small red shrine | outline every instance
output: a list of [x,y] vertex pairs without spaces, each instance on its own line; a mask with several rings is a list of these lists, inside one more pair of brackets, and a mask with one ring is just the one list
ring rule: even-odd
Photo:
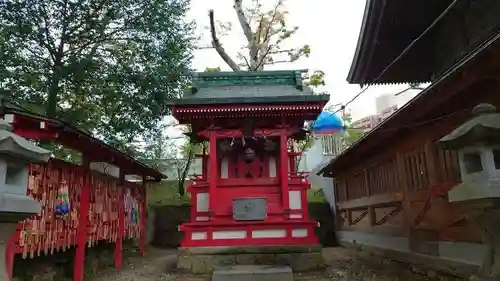
[[[111,242],[115,244],[114,260],[116,268],[121,268],[123,263],[123,240],[128,239],[138,239],[140,252],[143,256],[146,250],[147,204],[147,184],[167,177],[163,174],[106,144],[84,132],[57,119],[30,113],[23,109],[9,106],[2,117],[11,124],[14,133],[27,139],[39,141],[50,141],[81,152],[83,162],[79,165],[52,158],[48,163],[30,165],[27,195],[41,202],[41,212],[38,214],[18,223],[17,230],[8,241],[5,261],[9,276],[13,276],[14,260],[16,255],[20,255],[23,259],[51,255],[59,251],[66,251],[75,247],[73,281],[84,281],[85,252],[100,242]],[[127,181],[126,175],[141,175],[142,181],[138,183]],[[112,175],[112,168],[117,174]]]
[[187,188],[191,195],[191,219],[179,228],[185,233],[181,247],[215,246],[282,245],[314,245],[318,243],[314,233],[317,223],[308,218],[307,191],[310,187],[306,173],[296,171],[296,160],[300,153],[295,150],[297,141],[304,139],[308,132],[303,128],[305,121],[315,119],[329,99],[329,95],[314,95],[308,87],[303,85],[302,76],[303,71],[266,71],[262,72],[237,72],[196,73],[192,88],[184,98],[175,101],[172,109],[174,117],[182,124],[190,125],[191,129],[189,135],[192,143],[207,142],[208,150],[197,156],[202,158],[202,175],[193,175],[193,183]]

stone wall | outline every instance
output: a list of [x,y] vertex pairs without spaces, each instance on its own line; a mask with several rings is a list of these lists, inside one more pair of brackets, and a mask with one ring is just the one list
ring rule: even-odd
[[[152,245],[163,248],[175,248],[179,246],[182,239],[182,233],[178,231],[178,226],[189,220],[190,207],[187,205],[181,205],[179,206],[159,206],[154,208],[154,227]],[[329,204],[325,202],[325,203],[309,203],[310,218],[320,223],[320,227],[316,230],[316,234],[323,246],[334,246],[338,245],[335,236],[335,232],[334,217],[330,208]]]
[[309,203],[310,218],[319,222],[320,223],[320,227],[316,229],[316,235],[323,246],[338,246],[338,244],[335,233],[335,218],[328,202],[322,203]]
[[152,245],[163,248],[175,248],[179,246],[182,238],[182,233],[178,231],[178,226],[185,222],[189,220],[190,206],[188,205],[180,205],[178,206],[158,206],[153,209],[154,213],[154,228]]

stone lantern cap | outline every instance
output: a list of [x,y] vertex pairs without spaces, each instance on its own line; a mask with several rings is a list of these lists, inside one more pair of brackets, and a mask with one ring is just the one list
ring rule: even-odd
[[22,159],[28,162],[36,162],[34,163],[47,162],[49,159],[51,154],[48,150],[38,147],[22,137],[17,135],[12,132],[12,126],[2,118],[0,118],[0,155],[8,155],[13,157]]
[[498,144],[500,141],[500,113],[494,105],[483,103],[474,107],[472,111],[474,117],[457,128],[447,135],[441,138],[437,143],[440,148],[448,150],[453,150],[471,146],[475,146],[479,144],[488,145]]

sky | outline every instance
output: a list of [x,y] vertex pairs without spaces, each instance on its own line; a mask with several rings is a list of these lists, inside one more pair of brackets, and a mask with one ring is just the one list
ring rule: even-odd
[[[298,69],[321,70],[325,72],[326,85],[323,90],[329,92],[331,104],[345,103],[356,95],[361,89],[359,85],[351,85],[346,80],[355,50],[362,21],[366,0],[288,0],[285,2],[289,13],[287,19],[289,25],[297,25],[299,29],[290,42],[291,47],[305,44],[309,44],[311,48],[311,55],[293,63],[275,65],[266,69]],[[224,22],[230,22],[233,28],[232,32],[220,39],[225,49],[234,57],[245,40],[237,21],[237,17],[233,7],[233,0],[191,0],[191,9],[187,17],[197,23],[197,32],[202,36],[199,43],[201,47],[210,45],[209,32],[206,28],[209,24],[208,11],[214,9],[215,19]],[[406,84],[390,86],[372,86],[346,108],[351,111],[353,120],[359,119],[375,113],[375,98],[383,94],[395,93],[407,88]],[[209,67],[219,67],[223,70],[230,70],[214,49],[202,49],[195,51],[193,65],[196,70],[202,71]],[[261,3],[273,5],[276,0],[261,0]],[[244,4],[252,0],[243,0]],[[171,130],[170,134],[179,134]]]

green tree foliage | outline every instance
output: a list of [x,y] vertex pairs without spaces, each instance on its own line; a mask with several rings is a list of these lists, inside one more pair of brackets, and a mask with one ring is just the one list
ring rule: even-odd
[[163,172],[170,168],[169,164],[167,160],[170,159],[175,158],[176,151],[171,149],[172,142],[165,133],[165,130],[169,125],[162,124],[159,129],[154,132],[145,142],[144,148],[138,153],[139,158],[145,162],[146,162],[152,167],[158,170]]
[[[36,0],[0,1],[0,91],[8,93],[18,103],[31,110],[68,121],[125,151],[132,152],[135,148],[131,145],[137,136],[142,135],[148,137],[158,129],[159,122],[169,111],[164,99],[180,96],[187,79],[184,75],[189,68],[193,43],[193,24],[184,20],[189,4],[188,0],[123,1],[119,0]],[[38,107],[30,107],[33,103]]]
[[345,123],[346,129],[346,133],[343,138],[344,139],[343,146],[344,144],[344,149],[348,148],[348,147],[359,140],[364,134],[363,130],[355,128],[352,125],[352,119],[351,112],[346,112],[343,117],[343,119]]
[[181,157],[177,162],[176,168],[178,179],[178,190],[180,195],[184,195],[184,184],[191,166],[195,160],[195,155],[202,153],[204,149],[206,149],[205,143],[194,144],[194,143],[187,141],[180,147],[180,151]]
[[324,86],[326,85],[325,78],[325,74],[323,71],[319,70],[316,70],[311,73],[306,74],[304,78],[305,82],[306,85],[310,87],[314,90],[316,91],[318,88],[319,87]]
[[205,72],[219,72],[221,71],[220,67],[215,67],[217,68],[207,68],[206,67]]

